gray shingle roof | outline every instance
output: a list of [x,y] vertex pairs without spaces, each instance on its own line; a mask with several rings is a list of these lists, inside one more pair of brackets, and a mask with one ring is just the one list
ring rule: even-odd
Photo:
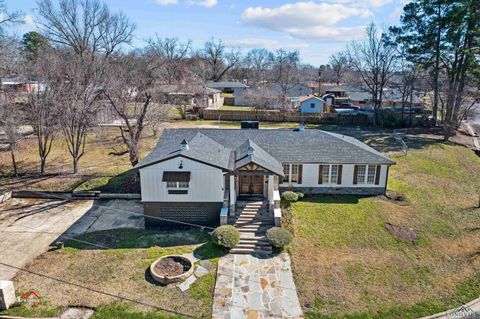
[[280,162],[256,144],[252,140],[248,139],[241,145],[237,149],[235,153],[235,169],[240,168],[250,163],[254,163],[278,175],[283,176],[283,168]]
[[222,82],[209,82],[205,85],[208,87],[216,89],[231,88],[248,88],[249,86],[239,82],[231,82],[226,81]]
[[[179,154],[180,144],[184,138],[189,144],[190,150],[181,154],[189,157],[198,156],[198,160],[220,167],[231,170],[234,168],[235,151],[239,149],[245,142],[249,140],[280,163],[321,163],[344,164],[384,164],[389,165],[395,163],[377,151],[352,137],[336,134],[314,129],[306,129],[302,132],[289,129],[270,129],[266,130],[258,129],[207,129],[165,129],[155,149],[134,168],[140,168]],[[260,158],[264,158],[263,154]]]

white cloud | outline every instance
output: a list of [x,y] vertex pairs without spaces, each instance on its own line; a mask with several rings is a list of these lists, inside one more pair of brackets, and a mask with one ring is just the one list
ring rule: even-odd
[[218,0],[193,0],[189,2],[191,3],[189,4],[194,5],[202,6],[208,8],[213,7],[218,4]]
[[363,36],[365,26],[341,27],[335,26],[337,23],[352,17],[367,18],[373,15],[369,9],[355,7],[337,3],[316,3],[312,1],[309,2],[299,2],[292,4],[286,4],[276,8],[251,7],[246,9],[242,15],[243,21],[248,24],[275,31],[284,32],[295,38],[306,39],[324,40],[340,42],[349,41],[354,38],[359,38]]
[[242,15],[242,18],[246,23],[278,31],[282,31],[286,28],[295,28],[332,25],[338,22],[354,16],[365,18],[369,17],[373,14],[369,10],[360,8],[349,7],[342,4],[322,3],[311,2],[299,2],[292,4],[286,4],[276,8],[250,7],[246,9]]
[[155,3],[161,5],[166,5],[177,4],[177,0],[155,0]]
[[275,40],[268,39],[250,38],[243,38],[245,39],[229,40],[225,41],[225,45],[228,47],[251,48],[263,48],[271,50],[276,50],[281,48],[290,49],[305,49],[310,46],[306,43],[286,43]]
[[400,6],[396,8],[395,9],[390,15],[389,18],[395,22],[399,21],[400,18],[403,13],[403,7]]

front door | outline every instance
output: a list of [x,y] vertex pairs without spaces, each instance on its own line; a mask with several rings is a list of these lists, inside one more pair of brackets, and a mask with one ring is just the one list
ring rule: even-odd
[[261,175],[240,175],[240,194],[247,195],[263,195],[263,185],[264,177]]

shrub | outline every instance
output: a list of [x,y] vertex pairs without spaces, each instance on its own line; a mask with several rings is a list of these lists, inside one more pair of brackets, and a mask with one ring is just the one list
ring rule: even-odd
[[213,235],[213,241],[218,245],[224,247],[228,249],[235,247],[238,243],[240,238],[240,234],[238,230],[234,226],[228,225],[224,225],[217,227],[213,232],[212,237]]
[[291,233],[285,229],[277,227],[274,227],[268,230],[266,235],[268,240],[274,247],[278,248],[282,248],[291,243],[293,239],[293,237]]
[[298,198],[299,200],[304,198],[304,194],[300,192],[297,192]]
[[281,197],[284,201],[289,203],[298,201],[299,196],[298,195],[298,194],[292,191],[287,191],[283,193],[282,193]]

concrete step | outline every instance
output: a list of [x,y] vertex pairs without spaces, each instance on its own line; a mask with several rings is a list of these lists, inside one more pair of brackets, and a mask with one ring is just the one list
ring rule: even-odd
[[235,247],[267,247],[267,248],[271,246],[272,245],[268,242],[262,241],[255,242],[255,241],[248,242],[250,241],[240,241],[238,245]]
[[272,248],[268,249],[250,248],[235,248],[237,247],[230,249],[230,253],[235,254],[253,254],[251,253],[260,254],[271,254],[272,252]]
[[234,224],[235,227],[255,226],[272,226],[273,228],[274,222],[272,221],[245,221],[247,222],[237,220]]
[[275,218],[271,217],[257,217],[259,216],[253,217],[241,217],[243,216],[236,218],[232,218],[232,220],[234,220],[237,222],[243,223],[252,222],[273,222]]

